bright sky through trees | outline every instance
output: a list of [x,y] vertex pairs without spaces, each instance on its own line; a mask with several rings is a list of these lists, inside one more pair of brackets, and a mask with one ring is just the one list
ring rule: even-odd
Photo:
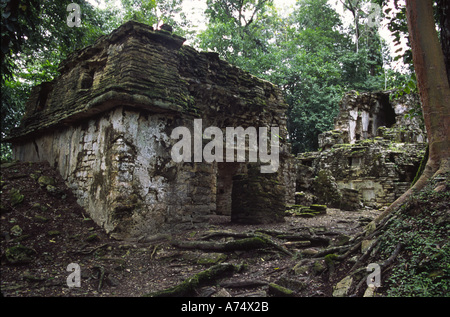
[[[207,7],[206,0],[184,0],[182,6],[183,6],[183,10],[187,17],[193,24],[193,28],[197,31],[204,30],[206,27],[206,18],[204,13]],[[351,13],[344,10],[342,3],[338,0],[328,0],[328,2],[335,11],[341,16],[345,26],[348,27],[352,22]],[[293,9],[297,0],[274,0],[274,4],[281,16],[288,16]],[[394,44],[393,39],[386,25],[386,19],[381,21],[379,31],[380,35],[389,45],[392,56],[397,48],[394,48]],[[404,65],[401,59],[392,63],[389,67],[399,72],[403,72]],[[105,8],[105,0],[89,0],[92,4],[101,8]],[[120,0],[115,0],[116,6],[120,7]],[[393,9],[393,2],[388,5]],[[192,45],[188,39],[187,44]],[[403,39],[402,44],[407,40]],[[392,10],[391,15],[395,12]],[[404,2],[404,0],[400,0],[400,2]]]

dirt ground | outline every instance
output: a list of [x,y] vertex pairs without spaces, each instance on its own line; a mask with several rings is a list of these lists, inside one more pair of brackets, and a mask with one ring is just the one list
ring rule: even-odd
[[[226,296],[239,297],[294,296],[298,297],[331,296],[333,283],[340,277],[331,277],[329,270],[321,259],[322,268],[311,258],[323,248],[344,243],[381,211],[366,209],[352,212],[329,208],[326,214],[310,218],[288,216],[282,224],[258,226],[248,226],[232,224],[227,216],[211,216],[209,225],[180,232],[155,236],[145,242],[121,241],[113,240],[89,218],[88,214],[81,208],[56,171],[46,163],[18,163],[1,165],[1,295],[8,297],[138,297],[174,286],[217,263],[232,263],[243,267],[240,271],[197,288],[192,295],[202,297]],[[226,242],[234,239],[233,233],[263,234],[281,248],[266,248],[217,252],[179,249],[171,241],[205,241]],[[81,287],[69,287],[67,281],[73,272],[66,270],[71,263],[79,264],[81,276]],[[22,245],[26,255],[15,262],[11,259],[12,249]],[[50,186],[38,181],[42,175],[55,179],[56,183]],[[298,263],[311,263],[310,269],[301,271]],[[274,284],[285,287],[283,292],[273,288]],[[298,241],[301,236],[317,238],[304,241]],[[281,250],[288,250],[290,255]]]

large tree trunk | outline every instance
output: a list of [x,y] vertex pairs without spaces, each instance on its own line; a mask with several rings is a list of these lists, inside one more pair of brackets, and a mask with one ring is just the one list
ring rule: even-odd
[[432,176],[450,171],[449,161],[450,151],[450,90],[444,57],[435,26],[432,4],[432,0],[406,0],[406,7],[410,40],[413,54],[413,59],[422,105],[423,114],[429,142],[429,157],[424,172],[415,185],[392,204],[377,220],[380,220],[403,204],[414,192],[421,190]]
[[450,1],[446,0],[438,0],[438,5],[437,9],[439,17],[439,23],[441,39],[441,44],[443,52],[445,64],[446,65],[447,77],[450,83]]
[[448,161],[450,154],[450,119],[449,115],[450,101],[450,89],[442,49],[440,45],[435,27],[432,5],[432,0],[406,0],[408,25],[413,53],[413,58],[422,104],[423,113],[429,141],[430,149],[430,154],[427,166],[429,170],[427,174],[431,176],[433,174],[441,168],[448,168]]

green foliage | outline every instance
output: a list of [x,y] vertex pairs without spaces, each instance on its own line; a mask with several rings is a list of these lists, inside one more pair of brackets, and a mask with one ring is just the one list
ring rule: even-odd
[[[170,25],[173,29],[173,32],[181,36],[185,36],[191,33],[188,29],[192,26],[182,11],[182,4],[183,0],[121,0],[121,5],[122,9],[117,12],[116,18],[116,27],[117,27],[127,21],[131,20],[139,22],[158,28],[164,24]],[[113,10],[117,10],[111,4],[110,9]]]
[[13,75],[20,69],[27,67],[29,62],[40,62],[39,65],[47,60],[51,63],[55,62],[54,56],[58,61],[74,50],[79,49],[93,42],[103,32],[101,27],[102,23],[96,10],[85,0],[77,1],[81,8],[82,27],[68,27],[67,22],[67,1],[49,1],[27,0],[21,1],[1,0],[2,15],[2,41],[1,45],[2,63],[2,82],[6,79],[12,80]]
[[[72,52],[93,43],[98,37],[108,31],[108,24],[102,22],[111,16],[106,12],[96,9],[86,0],[77,1],[81,9],[81,27],[68,27],[67,22],[67,1],[48,1],[26,0],[22,1],[2,0],[0,6],[2,14],[1,71],[2,69],[1,86],[2,99],[1,106],[1,139],[5,137],[11,129],[17,126],[23,114],[25,106],[31,87],[47,81],[53,80],[58,74],[58,64]],[[8,144],[1,143],[1,159],[9,159],[12,154]]]
[[450,296],[450,242],[448,234],[450,227],[450,219],[448,215],[450,196],[450,189],[449,174],[444,184],[447,189],[437,191],[433,189],[443,185],[441,181],[432,180],[424,190],[414,195],[407,204],[402,207],[390,223],[381,237],[379,249],[386,258],[392,253],[398,243],[404,244],[404,249],[397,258],[396,262],[391,271],[385,274],[389,277],[382,284],[388,296]]
[[288,106],[288,124],[289,136],[295,153],[316,150],[318,146],[317,141],[318,134],[331,129],[338,110],[338,104],[344,92],[353,89],[366,91],[381,89],[385,83],[382,56],[382,42],[374,31],[367,28],[363,36],[359,38],[359,50],[355,52],[352,31],[344,30],[339,14],[331,8],[326,0],[299,0],[291,13],[286,17],[280,16],[271,1],[263,0],[209,0],[206,13],[209,20],[206,30],[199,35],[199,44],[200,48],[217,52],[221,57],[259,77],[269,80],[283,89]]
[[272,58],[269,39],[274,37],[275,30],[273,27],[276,20],[275,12],[271,0],[207,0],[208,7],[205,13],[209,19],[206,30],[199,34],[199,47],[204,50],[211,50],[217,52],[221,58],[225,59],[234,65],[238,66],[256,75],[262,76],[265,72],[270,70],[274,66]]
[[[17,127],[24,112],[24,102],[27,98],[31,87],[27,84],[19,81],[15,81],[5,80],[1,87],[1,135],[1,139],[7,136],[12,128]],[[0,146],[0,156],[2,161],[7,161],[11,159],[12,152],[9,144],[1,143]]]
[[448,243],[440,246],[443,240],[439,237],[425,235],[421,232],[409,237],[409,246],[406,248],[410,256],[400,265],[405,266],[411,263],[406,270],[400,267],[394,268],[388,282],[391,286],[388,292],[388,296],[413,296],[417,297],[446,296],[450,296],[450,266],[447,264],[450,263],[450,246]]
[[11,78],[12,74],[12,69],[15,63],[13,59],[11,59],[11,54],[15,54],[19,52],[26,38],[36,31],[37,27],[37,20],[36,18],[39,14],[40,9],[39,2],[36,0],[17,1],[5,0],[1,0],[0,4],[1,14],[1,49],[0,53],[1,57],[1,69],[2,77]]
[[16,126],[23,114],[24,108],[24,104],[23,100],[27,98],[29,92],[31,87],[18,81],[12,81],[6,80],[1,87],[2,102],[1,109],[1,115],[2,137],[6,136],[6,135],[11,128]]
[[9,144],[4,143],[0,143],[0,159],[1,163],[7,162],[11,160],[12,156],[12,150]]
[[[366,91],[382,89],[384,82],[381,53],[382,44],[378,36],[373,32],[367,32],[365,39],[359,38],[359,50],[355,51],[352,32],[345,31],[339,15],[328,5],[327,1],[319,1],[303,0],[298,2],[296,8],[287,21],[291,29],[289,35],[282,44],[282,51],[286,54],[282,63],[288,62],[287,70],[281,74],[289,81],[283,86],[290,106],[288,117],[289,130],[294,152],[303,152],[317,149],[318,134],[331,129],[338,112],[338,104],[344,93],[352,89]],[[270,79],[275,83],[280,84],[277,80]]]

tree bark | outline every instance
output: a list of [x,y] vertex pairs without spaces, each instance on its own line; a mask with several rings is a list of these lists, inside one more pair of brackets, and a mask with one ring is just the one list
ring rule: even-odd
[[443,51],[438,38],[433,13],[432,0],[406,0],[406,7],[409,33],[412,49],[414,66],[422,104],[422,108],[429,144],[429,157],[423,173],[417,182],[405,193],[399,198],[381,215],[377,218],[377,222],[384,218],[403,204],[413,193],[422,189],[431,177],[450,171],[449,161],[450,151],[450,91]]
[[240,250],[242,251],[273,247],[281,251],[290,256],[294,255],[288,250],[284,247],[268,239],[262,237],[256,236],[246,238],[222,243],[221,242],[201,241],[172,241],[171,244],[172,246],[183,249],[195,249],[202,250],[223,252]]
[[447,74],[447,77],[450,83],[450,1],[446,0],[438,0],[437,8],[439,17],[440,34],[441,40],[441,44],[444,56]]

